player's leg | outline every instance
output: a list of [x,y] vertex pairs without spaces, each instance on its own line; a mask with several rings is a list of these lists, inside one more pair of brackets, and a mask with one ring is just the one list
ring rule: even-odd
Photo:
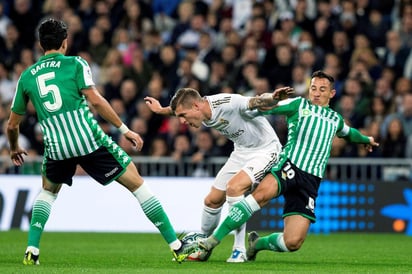
[[[110,142],[105,146],[103,146],[94,152],[82,158],[79,163],[86,172],[101,184],[106,185],[115,180],[129,190],[138,201],[144,213],[147,217],[157,228],[165,240],[174,251],[179,250],[183,252],[182,248],[186,248],[177,237],[175,231],[170,222],[168,217],[159,201],[151,191],[148,185],[144,183],[143,179],[138,172],[136,167],[124,150],[114,142]],[[172,253],[179,262],[185,259],[189,253],[177,257],[176,252]]]
[[300,215],[292,215],[284,218],[284,232],[276,232],[266,236],[261,237],[255,232],[251,232],[249,235],[249,245],[247,253],[249,260],[255,260],[257,253],[262,250],[268,250],[276,252],[290,252],[295,251],[299,249],[303,243],[307,235],[310,225],[310,220]]
[[48,220],[53,205],[61,188],[62,184],[56,182],[66,183],[71,185],[71,179],[75,172],[76,165],[70,161],[57,161],[46,159],[43,162],[42,189],[35,199],[32,208],[32,213],[28,235],[28,241],[23,262],[26,265],[32,265],[39,264],[40,242],[46,223]]
[[[249,233],[249,246],[247,252],[248,257],[251,261],[256,257],[256,253],[261,250],[268,250],[280,252],[296,251],[301,247],[307,235],[311,222],[315,222],[316,218],[314,213],[315,201],[317,194],[320,181],[320,178],[314,176],[302,171],[292,164],[287,161],[284,166],[285,175],[284,179],[280,179],[283,190],[282,192],[285,198],[284,213],[284,231],[271,234],[265,237],[260,237],[254,232]],[[279,179],[281,170],[276,172]]]
[[[244,193],[250,189],[252,183],[249,175],[243,170],[242,170],[232,177],[228,183],[227,188],[227,195],[226,199],[229,205],[229,209],[244,198]],[[227,259],[227,263],[228,262],[238,263],[247,261],[246,252],[245,240],[246,234],[246,222],[232,232],[234,232],[234,242],[231,256]]]
[[226,195],[226,191],[218,189],[214,186],[212,186],[210,191],[207,195],[204,200],[204,206],[201,215],[201,232],[207,236],[211,235],[219,223],[221,215],[222,207],[225,201]]
[[221,240],[233,230],[238,228],[249,220],[251,216],[263,206],[267,204],[272,198],[277,196],[278,192],[278,186],[277,181],[272,174],[267,174],[264,178],[253,192],[253,193],[249,195],[236,204],[230,209],[229,214],[213,234],[204,241],[200,243],[201,248],[207,250],[211,250],[220,243]]
[[116,180],[128,189],[135,196],[142,208],[144,213],[148,218],[158,229],[168,244],[174,249],[180,248],[180,241],[177,239],[175,231],[171,224],[169,219],[160,202],[157,198],[151,191],[148,185],[144,183],[143,178],[139,174],[134,164],[130,163],[127,167],[125,172]]

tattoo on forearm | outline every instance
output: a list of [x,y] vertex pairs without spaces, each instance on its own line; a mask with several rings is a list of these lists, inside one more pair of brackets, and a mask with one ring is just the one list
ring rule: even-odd
[[250,101],[250,108],[254,108],[265,107],[273,106],[277,104],[278,100],[273,99],[272,94],[265,93],[260,96],[252,98]]

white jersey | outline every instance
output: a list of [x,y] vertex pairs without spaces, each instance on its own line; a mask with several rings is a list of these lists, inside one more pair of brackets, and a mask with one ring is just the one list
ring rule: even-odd
[[263,116],[258,116],[258,110],[249,110],[249,100],[253,97],[247,97],[237,94],[216,94],[218,95],[207,96],[205,97],[209,102],[211,110],[211,119],[202,123],[207,127],[210,127],[216,129],[223,135],[232,141],[233,141],[235,150],[245,150],[267,148],[274,145],[274,143],[280,143],[277,134],[267,119]]

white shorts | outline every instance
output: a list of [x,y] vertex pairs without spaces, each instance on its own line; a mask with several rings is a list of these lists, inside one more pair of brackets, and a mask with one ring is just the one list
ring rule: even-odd
[[278,156],[281,150],[281,144],[279,143],[278,145],[274,144],[264,149],[256,150],[246,150],[248,151],[241,150],[237,150],[233,151],[224,166],[220,170],[215,178],[213,186],[217,189],[224,191],[226,191],[226,187],[229,180],[237,173],[241,170],[245,171],[250,178],[251,184],[258,183],[277,161],[278,160]]

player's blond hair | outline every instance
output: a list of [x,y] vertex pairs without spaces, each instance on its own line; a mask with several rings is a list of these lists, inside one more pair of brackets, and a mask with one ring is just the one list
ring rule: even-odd
[[190,108],[193,104],[194,101],[200,101],[202,98],[198,91],[192,88],[180,88],[182,89],[178,89],[174,96],[172,98],[170,102],[170,106],[173,112],[175,112],[177,107],[181,105],[185,108]]

